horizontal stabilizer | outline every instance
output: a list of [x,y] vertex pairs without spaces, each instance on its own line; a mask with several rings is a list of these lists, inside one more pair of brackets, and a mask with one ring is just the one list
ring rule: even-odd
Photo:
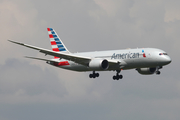
[[49,59],[39,58],[33,57],[25,56],[25,58],[36,59],[37,60],[46,61],[47,62],[48,61],[53,62],[57,62],[58,64],[58,61],[51,60]]

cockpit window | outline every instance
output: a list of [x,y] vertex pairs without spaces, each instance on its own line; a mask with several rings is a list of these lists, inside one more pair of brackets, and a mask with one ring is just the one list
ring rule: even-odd
[[169,55],[166,53],[159,53],[159,55]]

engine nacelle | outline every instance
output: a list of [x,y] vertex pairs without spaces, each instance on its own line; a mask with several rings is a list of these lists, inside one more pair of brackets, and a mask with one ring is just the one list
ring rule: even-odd
[[137,68],[136,70],[141,74],[143,75],[147,75],[154,74],[156,72],[156,68]]
[[89,67],[94,70],[105,70],[109,68],[109,64],[107,60],[105,59],[92,59],[89,64]]

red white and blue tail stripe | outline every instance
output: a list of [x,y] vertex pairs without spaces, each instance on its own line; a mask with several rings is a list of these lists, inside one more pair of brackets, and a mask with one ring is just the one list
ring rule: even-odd
[[[58,52],[65,52],[70,53],[61,40],[57,34],[54,29],[50,28],[47,28],[50,40],[52,48],[53,51]],[[59,57],[54,57],[57,58]]]

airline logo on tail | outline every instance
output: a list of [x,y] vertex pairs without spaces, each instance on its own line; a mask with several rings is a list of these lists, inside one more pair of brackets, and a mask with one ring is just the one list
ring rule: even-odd
[[[61,40],[55,31],[56,30],[54,30],[51,28],[47,28],[50,40],[52,48],[53,51],[58,52],[69,52],[62,42]],[[53,57],[56,58],[60,58],[58,57]]]

